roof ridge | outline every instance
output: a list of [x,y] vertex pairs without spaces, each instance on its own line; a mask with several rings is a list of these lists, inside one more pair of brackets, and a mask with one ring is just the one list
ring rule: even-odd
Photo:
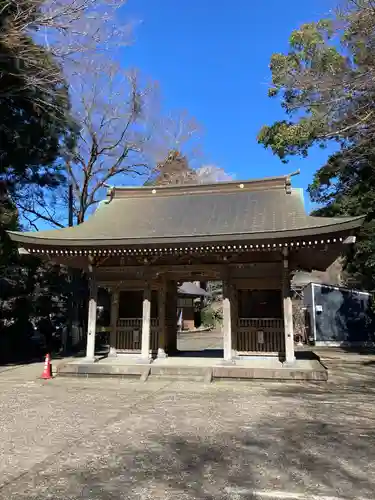
[[268,177],[258,179],[240,180],[212,183],[163,185],[145,186],[108,186],[107,197],[111,199],[115,198],[147,196],[150,195],[160,195],[164,196],[203,193],[205,194],[217,192],[233,192],[239,189],[247,191],[270,189],[285,189],[288,194],[291,190],[291,177],[297,173],[287,175]]
[[187,186],[194,187],[207,186],[228,185],[233,185],[242,183],[247,184],[279,180],[283,180],[291,176],[288,174],[283,175],[265,177],[259,178],[245,179],[225,181],[205,183],[187,183],[175,184],[153,185],[147,185],[133,186],[129,185],[121,186],[116,186],[105,184],[108,189],[130,190],[134,189],[141,190],[145,190],[155,188],[168,190],[168,189],[185,187]]

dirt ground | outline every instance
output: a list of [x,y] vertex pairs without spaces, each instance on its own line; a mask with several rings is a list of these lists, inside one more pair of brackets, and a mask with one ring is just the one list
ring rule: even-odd
[[38,378],[42,371],[42,364],[38,363],[25,366],[0,367],[0,499],[105,499],[275,499],[308,500],[375,499],[375,356],[326,349],[318,352],[329,371],[329,381],[325,383],[218,382],[208,385],[199,383],[157,380],[144,383],[134,380],[94,379],[68,379],[58,378],[44,382]]

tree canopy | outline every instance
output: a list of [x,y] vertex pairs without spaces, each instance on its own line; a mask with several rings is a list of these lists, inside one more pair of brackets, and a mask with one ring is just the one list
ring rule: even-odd
[[350,251],[346,256],[346,279],[348,283],[370,290],[374,289],[375,282],[374,278],[375,268],[375,204],[374,173],[375,157],[372,151],[366,146],[366,152],[362,156],[357,147],[354,152],[349,149],[343,149],[329,158],[326,164],[317,171],[309,188],[310,198],[320,206],[314,213],[323,216],[349,216],[366,215],[365,222],[359,234],[354,253]]
[[[62,149],[69,149],[74,145],[75,126],[71,118],[68,91],[60,66],[49,51],[34,41],[32,22],[43,4],[25,0],[21,2],[0,1],[0,150],[0,350],[2,355],[13,354],[20,356],[27,353],[32,332],[32,321],[38,321],[37,317],[40,313],[43,294],[47,297],[50,311],[52,287],[47,290],[41,286],[52,277],[51,269],[32,258],[21,258],[5,231],[19,229],[21,225],[19,206],[27,186],[55,189],[64,179],[60,158]],[[15,33],[14,20],[27,15],[31,28]]]
[[328,159],[327,163],[318,170],[309,189],[312,200],[320,206],[316,213],[322,215],[367,215],[366,222],[360,234],[355,254],[347,255],[347,269],[350,273],[350,280],[361,286],[372,289],[375,285],[373,270],[375,266],[375,197],[374,178],[375,171],[374,154],[375,125],[373,104],[375,92],[375,4],[372,0],[349,0],[342,9],[330,18],[302,25],[290,35],[288,52],[272,55],[270,65],[272,80],[268,93],[271,98],[279,100],[287,118],[262,127],[258,135],[258,142],[269,148],[285,163],[291,155],[308,156],[310,147],[318,145],[323,148],[330,140],[337,143],[339,151]]
[[375,46],[375,5],[372,0],[351,0],[344,11],[338,12],[335,17],[303,25],[292,33],[289,40],[289,50],[286,54],[276,53],[271,58],[270,67],[272,75],[272,81],[268,96],[280,99],[282,107],[287,115],[287,119],[276,122],[270,126],[264,126],[257,137],[259,141],[283,159],[289,155],[298,154],[307,155],[309,147],[317,143],[324,144],[327,139],[334,139],[346,147],[357,147],[372,140],[375,132],[374,112],[372,104],[375,88],[375,62],[373,57]]
[[[34,42],[28,32],[20,34],[22,46],[28,48],[29,59],[20,58],[18,45],[10,36],[14,14],[13,10],[17,8],[14,2],[2,1],[0,24],[2,31],[0,42],[0,113],[1,117],[0,132],[0,180],[6,183],[8,191],[18,183],[54,186],[61,181],[61,175],[55,163],[59,157],[62,145],[70,147],[74,139],[74,127],[69,112],[69,101],[67,88],[60,69],[49,52]],[[32,87],[31,82],[37,78],[41,67],[46,75],[43,87]],[[59,78],[47,79],[47,74],[60,75]],[[31,9],[25,0],[23,9]],[[13,194],[18,194],[13,189]]]

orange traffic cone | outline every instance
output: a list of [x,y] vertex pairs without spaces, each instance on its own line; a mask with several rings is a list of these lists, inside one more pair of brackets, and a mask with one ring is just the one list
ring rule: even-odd
[[50,354],[46,354],[43,372],[41,378],[44,379],[48,379],[52,378],[52,369],[50,357]]

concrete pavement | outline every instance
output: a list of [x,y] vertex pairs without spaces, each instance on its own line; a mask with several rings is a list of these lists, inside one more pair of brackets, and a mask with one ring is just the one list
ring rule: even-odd
[[349,362],[338,358],[327,361],[331,379],[326,384],[300,383],[214,383],[209,386],[187,382],[151,381],[146,384],[131,380],[57,379],[45,382],[38,380],[43,364],[16,367],[0,373],[0,499],[132,499],[273,499],[277,500],[346,499],[374,498],[375,484],[375,433],[374,429],[375,361],[370,357],[363,356]]

